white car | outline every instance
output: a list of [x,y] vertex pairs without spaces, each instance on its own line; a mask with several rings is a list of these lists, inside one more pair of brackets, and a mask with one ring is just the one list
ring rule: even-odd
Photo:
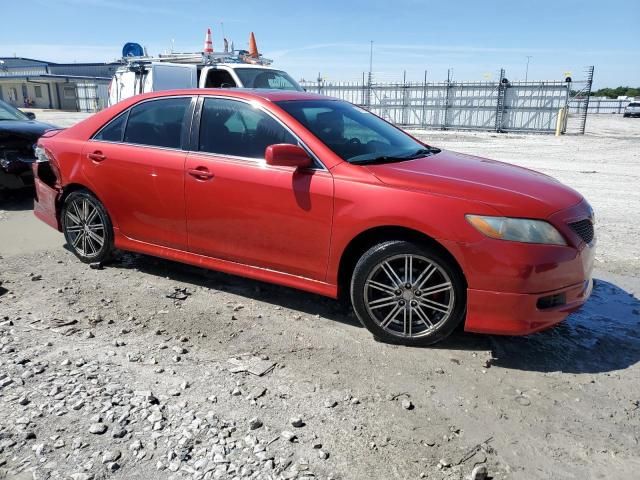
[[624,112],[623,117],[640,117],[640,102],[631,102],[626,107]]

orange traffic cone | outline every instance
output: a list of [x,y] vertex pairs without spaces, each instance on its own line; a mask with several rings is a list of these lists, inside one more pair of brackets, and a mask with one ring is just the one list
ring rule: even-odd
[[249,46],[249,57],[254,58],[259,58],[259,55],[257,46],[254,34],[252,31],[250,35]]
[[213,46],[211,33],[211,29],[209,27],[207,30],[204,43],[204,48],[203,52],[206,53],[213,53]]

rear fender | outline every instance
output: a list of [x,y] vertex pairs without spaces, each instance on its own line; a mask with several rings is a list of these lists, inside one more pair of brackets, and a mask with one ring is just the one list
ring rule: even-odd
[[34,211],[35,216],[52,227],[61,231],[59,211],[59,207],[62,189],[59,185],[58,180],[49,162],[34,162],[32,166],[35,188]]

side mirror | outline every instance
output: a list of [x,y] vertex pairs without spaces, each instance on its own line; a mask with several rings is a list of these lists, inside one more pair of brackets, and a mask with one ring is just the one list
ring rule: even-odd
[[22,112],[31,120],[35,120],[36,116],[35,113],[31,112]]
[[267,165],[280,166],[284,166],[300,168],[306,168],[312,166],[312,160],[304,149],[299,146],[290,144],[275,144],[267,147],[265,153],[265,157]]

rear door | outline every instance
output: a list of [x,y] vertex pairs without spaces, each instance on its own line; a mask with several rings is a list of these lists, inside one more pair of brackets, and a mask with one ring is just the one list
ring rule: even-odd
[[188,137],[186,125],[190,120],[193,109],[190,95],[153,99],[138,103],[102,128],[85,146],[83,152],[83,169],[95,192],[105,205],[120,233],[132,239],[158,245],[181,249],[187,249],[184,195],[184,166],[186,155],[184,148]]
[[187,222],[190,249],[195,253],[288,273],[318,280],[325,280],[329,250],[333,205],[333,179],[331,174],[319,164],[314,168],[297,170],[291,167],[275,167],[267,165],[264,159],[264,151],[269,144],[299,142],[281,123],[260,108],[243,101],[211,97],[202,100],[201,120],[191,145],[193,149],[187,156],[185,182]]

